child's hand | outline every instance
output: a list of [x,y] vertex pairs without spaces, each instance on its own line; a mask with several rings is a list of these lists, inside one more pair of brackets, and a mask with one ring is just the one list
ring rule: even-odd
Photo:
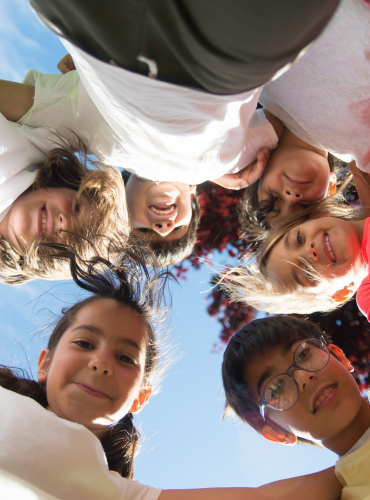
[[66,54],[59,62],[57,65],[57,67],[63,75],[71,71],[76,69],[74,62],[70,54]]
[[268,161],[270,157],[269,151],[267,147],[263,147],[261,151],[257,155],[257,159],[242,170],[236,173],[232,174],[226,174],[220,177],[211,181],[225,188],[230,189],[239,190],[249,186],[258,180],[262,175]]

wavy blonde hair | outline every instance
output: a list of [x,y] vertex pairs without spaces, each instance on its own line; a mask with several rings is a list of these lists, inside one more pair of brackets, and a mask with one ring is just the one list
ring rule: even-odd
[[[225,288],[232,301],[246,303],[257,309],[271,313],[297,313],[306,314],[318,311],[330,311],[339,307],[352,297],[367,273],[367,267],[359,265],[341,278],[334,281],[324,278],[312,269],[310,271],[311,276],[316,280],[318,286],[308,288],[299,286],[293,291],[276,281],[268,272],[267,263],[271,251],[279,240],[290,230],[306,221],[329,216],[346,220],[359,220],[365,217],[364,211],[360,209],[354,209],[343,203],[337,203],[328,197],[317,204],[295,214],[269,230],[256,256],[247,258],[247,265],[226,269],[223,273],[219,273],[219,278],[218,286]],[[333,299],[334,292],[348,284],[353,281],[353,291],[344,302],[338,302]],[[302,258],[302,263],[305,267],[309,264]]]
[[[89,219],[83,218],[73,223],[71,232],[65,232],[63,241],[68,244],[74,246],[80,255],[87,259],[89,255],[91,246],[87,245],[83,238],[76,238],[76,234],[81,235],[88,240],[94,241],[98,246],[102,235],[118,237],[121,241],[128,238],[130,229],[129,227],[124,187],[119,170],[98,161],[93,161],[83,152],[84,148],[81,142],[79,158],[62,138],[58,137],[58,147],[52,150],[44,163],[40,165],[34,183],[28,190],[55,188],[68,188],[76,191],[76,201],[84,194],[91,204],[91,215]],[[40,249],[37,244],[41,239],[35,240],[29,248],[19,252],[0,234],[0,282],[13,285],[20,284],[37,278],[51,280],[66,279],[70,278],[69,266],[64,259],[51,259],[46,257],[54,254],[52,249]],[[41,240],[52,242],[61,241],[56,235]]]

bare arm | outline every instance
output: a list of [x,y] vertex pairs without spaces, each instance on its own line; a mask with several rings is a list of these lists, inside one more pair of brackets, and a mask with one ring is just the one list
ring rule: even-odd
[[7,120],[15,122],[22,118],[32,106],[35,90],[33,86],[19,83],[2,80],[0,80],[0,111]]
[[336,477],[334,471],[334,466],[321,472],[275,482],[256,488],[223,488],[188,490],[165,490],[160,495],[159,500],[339,500],[342,492],[342,486]]

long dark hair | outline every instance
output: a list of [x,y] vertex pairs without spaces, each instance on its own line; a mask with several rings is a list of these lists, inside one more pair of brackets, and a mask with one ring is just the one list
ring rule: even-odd
[[[124,249],[119,247],[119,243],[105,237],[108,248],[108,257],[101,256],[96,248],[94,257],[84,261],[78,254],[75,248],[66,244],[40,243],[40,245],[51,247],[56,251],[54,257],[69,258],[71,275],[78,286],[92,293],[90,297],[62,310],[62,316],[55,326],[48,342],[49,356],[53,356],[53,352],[64,333],[73,323],[79,311],[93,302],[104,299],[113,299],[134,309],[141,318],[145,326],[147,335],[147,343],[144,379],[152,384],[158,361],[158,343],[153,326],[164,321],[166,313],[165,296],[168,281],[174,278],[170,272],[164,271],[149,270],[144,262],[151,261],[155,265],[155,258],[146,246],[133,240],[130,244],[124,243]],[[106,455],[109,469],[118,472],[125,478],[133,478],[133,459],[140,436],[133,423],[133,416],[129,412],[125,417],[105,431],[100,439]],[[26,377],[24,371],[2,366],[0,370],[0,386],[31,398],[46,408],[48,404],[45,384],[40,384]],[[109,254],[116,256],[121,253],[121,257],[114,263],[109,258]]]

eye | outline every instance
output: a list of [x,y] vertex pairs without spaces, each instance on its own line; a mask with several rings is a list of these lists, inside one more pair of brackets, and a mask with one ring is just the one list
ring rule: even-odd
[[312,267],[308,266],[307,265],[304,269],[304,273],[305,277],[311,284],[316,285],[317,281],[317,279],[312,274],[314,270]]
[[74,211],[76,215],[80,214],[81,210],[81,204],[77,201],[75,202]]
[[91,343],[87,341],[82,340],[78,340],[73,343],[84,349],[93,349],[93,347]]
[[302,209],[306,209],[310,207],[312,205],[305,203],[301,203],[300,206]]
[[137,230],[138,231],[142,233],[146,233],[144,234],[148,233],[153,232],[152,229],[148,228],[136,228]]
[[284,380],[282,379],[277,379],[279,378],[275,379],[270,383],[266,389],[266,400],[269,401],[269,404],[273,405],[277,403],[277,402],[281,396],[284,390]]
[[302,362],[308,358],[310,353],[310,348],[307,348],[303,350],[296,356],[296,361],[298,364]]
[[126,355],[118,355],[117,357],[121,362],[134,365],[136,364],[135,361],[128,356]]
[[176,231],[174,232],[182,230],[185,226],[178,226],[174,228],[173,231]]
[[299,246],[302,246],[303,244],[303,240],[299,230],[298,229],[296,240],[297,238],[297,242]]

